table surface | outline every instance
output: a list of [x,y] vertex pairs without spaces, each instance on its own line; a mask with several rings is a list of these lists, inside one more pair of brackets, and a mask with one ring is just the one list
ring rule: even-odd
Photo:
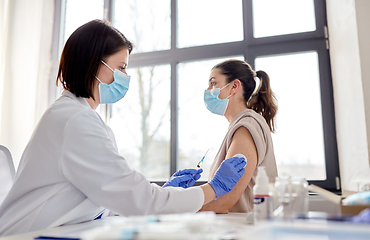
[[72,239],[74,238],[83,239],[182,239],[251,239],[255,240],[264,239],[288,240],[293,239],[313,240],[334,239],[345,240],[349,239],[354,240],[370,240],[370,225],[328,221],[323,219],[305,219],[264,221],[254,224],[247,223],[247,214],[241,213],[217,214],[209,212],[207,213],[165,215],[138,217],[111,217],[83,223],[42,230],[33,232],[0,238],[0,240],[31,239],[41,236],[56,237],[53,239]]

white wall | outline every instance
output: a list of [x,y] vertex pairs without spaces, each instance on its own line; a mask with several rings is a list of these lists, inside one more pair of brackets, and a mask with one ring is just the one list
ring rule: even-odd
[[358,33],[358,37],[360,53],[360,60],[362,77],[362,81],[364,96],[366,124],[367,128],[368,150],[369,148],[370,144],[370,13],[370,0],[356,0],[355,4],[356,10],[356,14]]
[[370,182],[369,155],[370,123],[370,85],[369,81],[370,75],[370,30],[370,1],[366,0],[327,0],[327,11],[330,47],[330,55],[332,70],[334,93],[335,111],[339,160],[342,186],[343,190],[358,191],[357,181],[360,181],[359,186],[360,188],[366,183]]

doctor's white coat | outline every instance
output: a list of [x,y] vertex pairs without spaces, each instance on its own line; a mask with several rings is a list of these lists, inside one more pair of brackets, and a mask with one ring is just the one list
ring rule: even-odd
[[37,126],[22,156],[13,186],[0,207],[0,236],[15,234],[41,229],[93,220],[106,209],[124,216],[189,212],[195,212],[201,208],[204,200],[204,195],[201,187],[193,187],[188,189],[174,188],[162,188],[155,184],[151,184],[142,174],[130,168],[124,158],[119,155],[112,131],[89,105],[84,98],[79,98],[68,91],[64,91],[62,95],[44,114]]

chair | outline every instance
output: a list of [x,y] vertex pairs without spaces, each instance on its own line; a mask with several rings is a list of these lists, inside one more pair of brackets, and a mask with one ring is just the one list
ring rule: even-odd
[[5,198],[11,187],[12,186],[15,173],[14,163],[13,162],[10,151],[4,146],[0,145],[0,206],[1,204]]

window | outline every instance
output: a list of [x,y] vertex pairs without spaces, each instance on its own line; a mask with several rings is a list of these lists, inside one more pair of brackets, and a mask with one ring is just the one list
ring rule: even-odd
[[169,174],[170,158],[170,102],[171,92],[170,86],[171,77],[170,64],[131,68],[127,72],[131,75],[130,89],[123,100],[116,103],[111,106],[110,126],[115,133],[117,144],[120,153],[128,161],[130,166],[138,170],[151,180],[162,181],[166,180]]
[[[288,173],[294,172],[299,176],[304,176],[309,180],[325,180],[326,176],[323,134],[321,101],[318,66],[318,56],[316,52],[303,52],[299,53],[256,58],[256,69],[266,69],[272,79],[271,86],[278,100],[279,113],[276,118],[276,124],[277,128],[276,133],[272,135],[276,159],[279,159],[279,172]],[[285,70],[288,65],[290,70]],[[308,147],[311,151],[307,151]]]
[[253,0],[253,33],[255,38],[274,36],[297,33],[314,31],[316,31],[314,1],[312,0],[303,0],[299,1],[293,0],[281,0],[277,1],[271,0]]
[[[270,75],[272,90],[276,93],[278,100],[277,131],[273,134],[274,146],[279,174],[286,173],[290,175],[304,176],[311,182],[327,189],[335,191],[340,189],[338,158],[334,113],[333,90],[330,71],[326,19],[325,1],[310,0],[300,1],[299,7],[295,1],[285,0],[276,1],[262,0],[243,1],[246,17],[244,21],[246,26],[245,33],[247,41],[246,60],[256,68],[264,70]],[[271,16],[278,14],[273,21],[268,19],[263,22],[263,16]]]
[[[277,129],[273,137],[276,157],[279,173],[304,176],[311,182],[330,190],[339,190],[339,177],[338,156],[335,129],[333,92],[329,64],[328,41],[326,31],[326,18],[325,1],[317,0],[303,0],[298,2],[294,0],[231,0],[226,2],[221,0],[165,0],[161,1],[149,0],[138,1],[132,0],[94,0],[89,5],[95,4],[102,11],[93,18],[100,18],[103,14],[136,45],[130,59],[128,72],[132,77],[130,89],[123,100],[104,109],[107,121],[115,133],[120,153],[124,156],[132,167],[144,173],[151,181],[162,182],[178,169],[194,167],[209,148],[203,167],[205,171],[201,180],[207,181],[208,170],[216,154],[228,127],[227,119],[208,113],[203,102],[203,93],[206,88],[211,67],[223,60],[232,58],[245,59],[256,70],[264,70],[270,75],[272,90],[277,94],[279,111],[276,119]],[[93,10],[80,15],[80,20],[91,18]],[[65,14],[67,24],[71,17]]]
[[243,22],[242,1],[236,0],[228,1],[226,5],[224,0],[216,0],[212,1],[208,0],[201,1],[195,0],[178,0],[177,7],[178,28],[177,33],[178,43],[176,47],[182,48],[187,47],[239,41],[243,40]]
[[[77,28],[85,23],[94,19],[103,19],[103,12],[102,10],[104,6],[104,0],[66,0],[65,9],[65,22],[63,38],[64,43],[69,37]],[[81,11],[87,7],[88,5],[88,11],[84,11],[81,15]]]
[[170,16],[171,12],[171,4],[170,0],[163,0],[159,1],[153,0],[142,0],[138,1],[134,0],[115,0],[113,10],[113,23],[120,31],[124,33],[127,38],[135,44],[135,53],[168,50],[171,46],[171,20]]

